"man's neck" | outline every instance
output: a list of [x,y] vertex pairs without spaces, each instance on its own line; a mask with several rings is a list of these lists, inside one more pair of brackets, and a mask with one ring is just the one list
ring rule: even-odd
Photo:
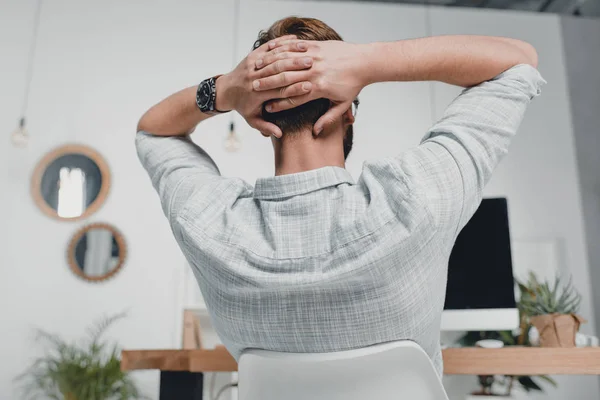
[[308,171],[329,166],[345,167],[341,135],[327,134],[323,133],[317,137],[313,137],[311,131],[296,133],[287,137],[276,139],[274,147],[275,155],[275,175],[283,175]]

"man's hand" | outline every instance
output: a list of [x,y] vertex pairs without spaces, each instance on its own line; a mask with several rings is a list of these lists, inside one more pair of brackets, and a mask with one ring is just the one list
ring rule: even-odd
[[302,43],[307,45],[305,56],[311,57],[313,61],[312,68],[304,73],[303,78],[312,82],[312,90],[308,93],[301,93],[295,96],[283,95],[268,104],[267,111],[276,112],[289,109],[319,98],[326,98],[332,101],[333,105],[328,112],[317,121],[314,126],[314,133],[319,134],[324,126],[334,121],[350,108],[352,103],[364,86],[368,83],[364,72],[366,63],[362,46],[341,41],[303,41],[292,39],[286,39],[279,42],[269,51],[262,55],[258,83],[254,90],[268,92],[278,87],[281,83],[278,77],[272,74],[278,69],[278,64],[287,62],[294,55],[282,49]]
[[[307,42],[295,40],[295,36],[291,35],[278,38],[266,43],[252,52],[231,72],[218,78],[216,82],[217,97],[216,108],[221,111],[235,110],[245,118],[249,125],[258,130],[265,136],[272,136],[281,137],[282,131],[275,125],[266,121],[262,117],[262,107],[265,102],[273,99],[303,96],[309,94],[312,86],[309,81],[309,70],[313,64],[313,59],[306,55],[308,48]],[[266,54],[273,54],[275,51],[286,56],[280,60],[269,64],[265,69],[259,60],[265,60]],[[260,78],[270,79],[268,88],[255,85],[260,85]]]

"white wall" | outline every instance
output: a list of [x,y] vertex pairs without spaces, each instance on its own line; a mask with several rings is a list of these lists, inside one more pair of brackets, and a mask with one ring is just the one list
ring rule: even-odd
[[[17,123],[24,82],[24,73],[35,5],[35,0],[0,0],[0,106],[0,128],[6,135],[0,145],[2,161],[10,167],[0,177],[1,196],[8,210],[2,223],[2,266],[0,270],[0,356],[0,400],[20,399],[12,390],[12,378],[24,369],[29,359],[40,352],[31,345],[31,328],[39,326],[70,338],[83,334],[86,326],[101,314],[129,310],[130,318],[119,323],[111,333],[126,348],[169,348],[178,345],[174,338],[175,288],[174,273],[181,269],[184,261],[173,239],[148,178],[138,163],[133,143],[137,120],[149,106],[176,90],[195,84],[205,77],[228,70],[231,64],[233,1],[178,0],[176,6],[169,0],[148,2],[108,0],[101,1],[45,0],[43,6],[29,117],[32,140],[29,148],[20,150],[9,147],[8,134]],[[54,147],[68,142],[78,142],[92,146],[105,156],[113,175],[113,185],[106,204],[88,220],[74,223],[58,222],[45,217],[34,205],[29,194],[30,174],[39,158]],[[69,271],[65,258],[66,247],[71,235],[86,222],[103,221],[113,224],[123,232],[130,251],[124,269],[110,281],[97,284],[82,282]],[[144,391],[154,397],[158,396],[158,371],[136,373]],[[226,133],[227,120],[215,119],[205,125],[216,136]]]
[[[585,19],[569,17],[562,17],[561,21],[568,74],[569,91],[571,98],[571,108],[573,115],[573,125],[581,183],[583,213],[585,222],[590,269],[591,285],[596,288],[600,286],[600,158],[598,154],[600,150],[600,116],[598,112],[600,108],[600,77],[597,73],[600,69],[600,19]],[[594,294],[595,302],[595,315],[596,329],[600,331],[600,290],[596,290]]]
[[[0,155],[8,164],[8,175],[0,177],[7,223],[2,224],[2,266],[0,278],[0,312],[3,316],[0,344],[0,399],[14,399],[10,381],[38,351],[30,346],[29,335],[31,326],[40,326],[74,338],[99,314],[129,309],[131,315],[112,332],[125,348],[177,347],[175,320],[183,259],[175,245],[148,179],[138,164],[132,145],[136,121],[146,108],[169,93],[231,68],[233,0],[219,1],[167,0],[148,2],[45,0],[35,70],[30,117],[31,146],[21,151],[0,143]],[[562,253],[558,266],[571,273],[586,299],[582,313],[592,318],[581,211],[559,26],[555,16],[464,10],[434,9],[429,16],[434,33],[474,33],[511,35],[531,41],[540,51],[540,68],[549,83],[532,106],[509,155],[490,184],[487,194],[509,196],[513,238],[522,241],[549,240],[558,243]],[[108,283],[93,285],[78,281],[67,269],[64,252],[69,238],[83,223],[60,223],[46,218],[34,207],[28,192],[30,173],[39,158],[56,145],[75,141],[90,145],[104,154],[113,172],[114,184],[106,205],[86,222],[107,221],[124,232],[131,253],[124,270]],[[363,90],[356,128],[355,148],[347,166],[356,177],[365,159],[390,155],[416,143],[457,90],[421,83],[376,85]],[[337,29],[347,41],[364,42],[425,36],[428,16],[423,7],[385,4],[242,0],[238,60],[249,50],[259,29],[266,29],[275,19],[291,14],[320,17]],[[35,0],[0,0],[0,56],[4,62],[0,76],[0,130],[10,132],[17,123]],[[240,153],[228,154],[222,148],[230,116],[218,116],[199,127],[196,140],[211,153],[225,175],[238,175],[250,181],[273,172],[271,143],[238,120],[238,131],[244,143]],[[570,397],[587,400],[599,398],[596,378],[561,377],[561,387],[544,398],[559,399]],[[476,384],[474,378],[448,380],[452,398],[459,399]],[[157,372],[135,373],[148,394],[157,397]]]

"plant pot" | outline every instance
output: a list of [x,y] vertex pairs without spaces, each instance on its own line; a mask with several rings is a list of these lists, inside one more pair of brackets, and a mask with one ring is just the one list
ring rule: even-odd
[[587,322],[581,317],[574,314],[549,314],[547,315],[536,316],[530,318],[531,323],[535,326],[539,333],[540,347],[575,347],[575,337],[581,324]]
[[64,400],[77,400],[75,396],[71,393],[68,393],[64,395]]

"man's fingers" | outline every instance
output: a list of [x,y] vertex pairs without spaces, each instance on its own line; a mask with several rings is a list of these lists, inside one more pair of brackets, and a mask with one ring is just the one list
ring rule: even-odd
[[313,87],[311,82],[304,81],[306,82],[300,82],[284,87],[264,92],[261,92],[260,96],[263,102],[275,101],[284,100],[288,98],[301,96],[309,94]]
[[282,47],[293,45],[297,45],[302,42],[301,49],[302,50],[306,50],[307,47],[308,49],[308,45],[307,41],[301,39],[297,39],[297,37],[289,38],[280,37],[279,40],[274,43],[270,44],[268,46],[270,50],[273,50],[277,48]]
[[274,48],[278,46],[280,43],[285,42],[287,43],[289,40],[293,40],[296,39],[296,35],[284,35],[286,36],[279,37],[265,43],[255,50],[256,51],[268,52],[269,50]]
[[274,136],[278,138],[282,137],[282,133],[279,127],[272,123],[266,121],[261,118],[254,118],[251,122],[251,126],[256,129],[260,131],[263,136],[267,137]]
[[275,62],[275,61],[294,56],[294,53],[299,53],[306,52],[308,48],[307,44],[303,41],[298,41],[290,41],[288,44],[277,47],[267,52],[261,57],[258,58],[255,62],[256,69],[263,68]]
[[327,111],[315,124],[313,130],[314,134],[318,135],[322,132],[324,128],[336,122],[351,106],[352,102],[346,102],[342,103],[336,104]]
[[292,84],[304,81],[309,81],[310,75],[310,70],[303,70],[301,71],[285,71],[278,74],[274,75],[264,78],[254,80],[252,85],[255,91],[266,91],[292,85]]
[[[301,105],[318,98],[316,94],[310,93],[301,93],[299,94],[290,94],[286,96],[279,96],[282,97],[268,103],[265,107],[266,111],[270,113],[274,113],[294,108]],[[302,85],[301,83],[291,86]]]
[[313,60],[311,57],[302,57],[296,56],[291,58],[287,57],[281,57],[284,58],[274,62],[257,72],[256,78],[262,78],[278,74],[285,71],[302,70],[310,68],[312,66]]

